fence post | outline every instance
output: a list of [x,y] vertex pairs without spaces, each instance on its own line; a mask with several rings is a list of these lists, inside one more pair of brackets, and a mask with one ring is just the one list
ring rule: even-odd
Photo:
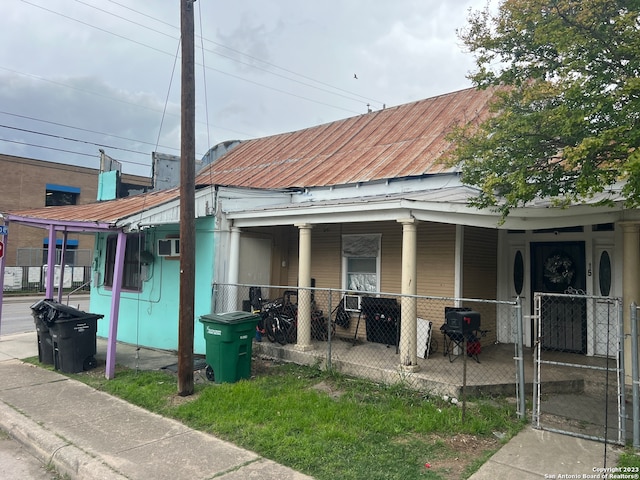
[[[639,394],[640,384],[638,364],[638,308],[636,302],[632,302],[630,314],[631,326],[632,370],[633,409],[633,445],[636,449],[640,448],[640,401]],[[624,336],[621,341],[624,342]]]
[[523,333],[523,319],[521,299],[518,295],[516,302],[516,309],[517,337],[516,346],[517,350],[516,355],[516,366],[518,386],[518,417],[524,419],[526,414],[525,393],[524,366]]

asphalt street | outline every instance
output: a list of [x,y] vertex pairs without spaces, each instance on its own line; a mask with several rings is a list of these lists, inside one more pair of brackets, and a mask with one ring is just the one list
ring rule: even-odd
[[49,468],[29,452],[29,450],[11,437],[0,431],[0,465],[2,465],[2,478],[5,480],[57,480],[61,478],[53,469]]
[[[31,312],[30,306],[45,296],[41,296],[17,297],[7,297],[3,299],[2,310],[2,316],[0,319],[0,335],[6,335],[35,331],[34,321]],[[89,307],[89,296],[84,294],[83,295],[70,297],[69,305],[84,311],[88,311]],[[67,299],[65,295],[61,302],[66,304]]]

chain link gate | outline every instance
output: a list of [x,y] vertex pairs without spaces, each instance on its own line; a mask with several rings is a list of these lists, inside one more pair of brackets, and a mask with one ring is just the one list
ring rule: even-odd
[[533,411],[532,424],[537,428],[608,443],[624,444],[627,430],[625,408],[622,303],[620,298],[589,296],[573,292],[568,294],[534,293],[534,326],[537,336],[534,348]]

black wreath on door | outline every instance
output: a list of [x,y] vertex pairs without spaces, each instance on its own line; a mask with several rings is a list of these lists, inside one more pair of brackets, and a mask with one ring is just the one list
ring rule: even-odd
[[556,251],[547,257],[544,263],[544,268],[543,272],[544,278],[544,282],[546,289],[552,292],[563,291],[570,286],[575,275],[575,265],[571,257],[564,252],[560,251]]

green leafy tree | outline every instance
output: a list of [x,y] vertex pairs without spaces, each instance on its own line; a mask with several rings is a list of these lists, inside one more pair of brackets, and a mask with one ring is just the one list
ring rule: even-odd
[[477,122],[457,127],[451,137],[455,145],[448,162],[461,165],[464,183],[479,187],[482,191],[474,201],[475,206],[498,208],[506,217],[511,209],[521,206],[538,197],[550,198],[559,206],[591,198],[597,193],[614,191],[620,184],[628,206],[638,206],[640,200],[640,0],[502,0],[496,12],[488,8],[470,13],[467,27],[457,33],[475,57],[477,69],[469,76],[477,87],[496,89],[492,115]]

